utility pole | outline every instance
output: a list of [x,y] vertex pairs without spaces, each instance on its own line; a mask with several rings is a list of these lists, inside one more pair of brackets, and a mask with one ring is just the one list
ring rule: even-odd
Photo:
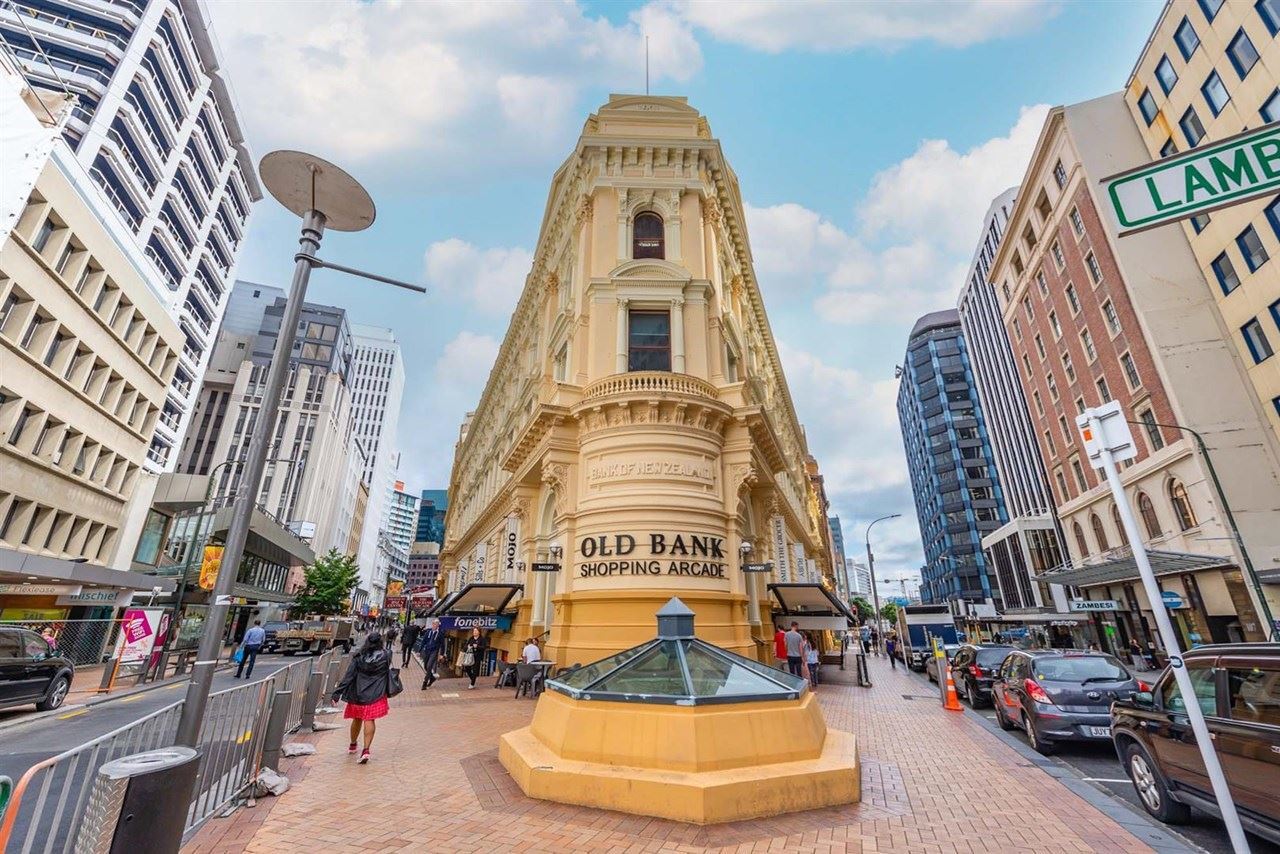
[[289,296],[263,394],[261,406],[249,445],[241,487],[235,499],[222,559],[177,730],[176,744],[196,748],[219,653],[222,626],[226,619],[267,460],[269,445],[279,412],[281,394],[287,376],[297,326],[312,269],[326,267],[425,294],[425,288],[323,261],[316,256],[326,227],[336,231],[355,232],[370,227],[377,213],[373,202],[362,186],[342,169],[320,158],[297,151],[275,151],[264,156],[258,169],[263,182],[274,198],[302,219],[300,242]]

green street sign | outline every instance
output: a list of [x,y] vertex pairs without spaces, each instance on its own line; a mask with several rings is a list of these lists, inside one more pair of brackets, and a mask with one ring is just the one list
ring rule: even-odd
[[1280,192],[1280,123],[1275,123],[1106,178],[1101,182],[1121,235],[1142,231],[1251,199]]

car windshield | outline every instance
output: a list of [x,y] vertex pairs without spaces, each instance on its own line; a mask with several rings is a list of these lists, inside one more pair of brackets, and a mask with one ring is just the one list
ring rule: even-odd
[[1126,681],[1131,678],[1129,672],[1113,657],[1101,655],[1085,656],[1042,657],[1034,660],[1033,667],[1037,680],[1079,683],[1087,681]]
[[281,621],[269,621],[264,624],[264,629],[269,630],[276,630],[287,629],[289,623]]
[[998,648],[981,648],[977,650],[977,662],[980,666],[990,668],[996,667],[1013,651],[1013,647],[1000,647]]

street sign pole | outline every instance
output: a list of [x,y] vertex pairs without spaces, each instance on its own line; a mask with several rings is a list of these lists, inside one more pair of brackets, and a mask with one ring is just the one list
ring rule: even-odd
[[1135,450],[1128,425],[1117,401],[1100,407],[1088,409],[1077,418],[1092,464],[1104,472],[1117,509],[1160,635],[1199,750],[1234,851],[1238,854],[1247,854],[1250,850],[1237,810],[1189,675],[1180,654],[1180,648],[1136,521],[1124,491],[1117,464],[1117,452],[1122,459],[1132,457]]

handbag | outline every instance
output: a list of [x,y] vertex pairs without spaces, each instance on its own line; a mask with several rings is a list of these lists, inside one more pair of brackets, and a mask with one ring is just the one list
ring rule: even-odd
[[245,653],[243,644],[236,649],[233,655],[233,661],[236,663],[242,663]]
[[388,673],[387,697],[391,698],[396,696],[403,692],[404,687],[400,678],[400,668],[389,668]]
[[474,653],[470,651],[465,651],[461,657],[461,663],[463,667],[472,667],[475,663],[475,657]]

